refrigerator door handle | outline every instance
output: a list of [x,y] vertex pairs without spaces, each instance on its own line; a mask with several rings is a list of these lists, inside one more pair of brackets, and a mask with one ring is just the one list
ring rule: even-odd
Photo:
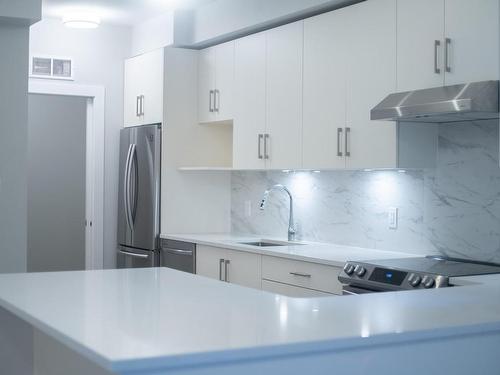
[[132,145],[130,143],[125,164],[125,169],[123,185],[123,189],[124,195],[123,197],[124,201],[125,217],[128,229],[132,230],[132,225],[130,221],[130,211],[129,202],[130,204],[129,195],[129,187],[130,163],[132,151]]
[[[132,153],[130,163],[130,170],[134,169],[134,178],[133,185],[134,183],[133,195],[129,201],[133,202],[130,212],[131,223],[133,227],[135,224],[137,211],[138,199],[138,190],[139,186],[138,179],[138,160],[136,144],[132,144]],[[129,183],[132,184],[131,173],[129,173]]]

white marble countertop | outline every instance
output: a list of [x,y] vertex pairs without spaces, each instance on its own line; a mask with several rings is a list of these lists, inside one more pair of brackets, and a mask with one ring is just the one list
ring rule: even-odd
[[152,369],[172,369],[278,356],[340,350],[356,347],[383,345],[400,340],[428,340],[500,329],[500,275],[474,278],[479,284],[451,288],[391,293],[379,293],[357,296],[302,299],[289,298],[225,283],[165,268],[137,269],[0,275],[0,305],[47,334],[103,367],[116,372],[132,371],[145,372]]
[[222,233],[213,233],[211,234],[162,234],[160,238],[189,242],[204,245],[225,248],[235,250],[298,260],[334,266],[341,267],[348,261],[378,260],[422,256],[415,254],[387,251],[356,247],[324,243],[319,243],[303,241],[297,241],[296,245],[281,246],[275,247],[259,247],[246,245],[239,243],[260,240],[268,240],[282,242],[288,242],[281,238],[260,237],[245,235]]

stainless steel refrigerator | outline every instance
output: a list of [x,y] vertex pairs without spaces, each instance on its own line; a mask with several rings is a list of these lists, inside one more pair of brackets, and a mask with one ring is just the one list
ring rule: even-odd
[[120,145],[119,196],[118,215],[118,241],[119,247],[117,257],[117,264],[118,268],[154,267],[159,265],[160,202],[161,146],[161,124],[150,125],[126,128],[121,130]]

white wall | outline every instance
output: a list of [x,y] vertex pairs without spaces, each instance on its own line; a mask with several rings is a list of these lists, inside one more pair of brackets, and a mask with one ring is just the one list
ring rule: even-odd
[[173,44],[174,38],[174,12],[169,12],[148,20],[133,27],[132,32],[132,46],[131,50],[132,56],[134,56],[163,47]]
[[100,85],[105,87],[105,160],[104,235],[104,267],[109,268],[115,267],[117,234],[118,168],[119,146],[119,132],[123,125],[123,73],[124,59],[130,56],[131,32],[130,27],[123,27],[102,25],[98,29],[88,30],[71,29],[64,27],[60,20],[54,19],[45,19],[31,27],[30,44],[30,54],[40,54],[66,56],[74,59],[74,67],[75,83],[80,84]]
[[0,113],[2,114],[0,122],[0,272],[22,272],[26,271],[27,241],[27,159],[28,89],[28,50],[29,30],[27,26],[3,24],[0,20],[0,44],[2,57],[0,61]]

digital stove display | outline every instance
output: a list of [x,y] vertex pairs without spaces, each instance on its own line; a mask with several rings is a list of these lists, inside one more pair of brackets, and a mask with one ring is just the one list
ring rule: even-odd
[[376,267],[373,271],[369,278],[370,281],[373,281],[388,284],[399,286],[401,285],[407,274],[407,272],[393,270],[382,268]]

